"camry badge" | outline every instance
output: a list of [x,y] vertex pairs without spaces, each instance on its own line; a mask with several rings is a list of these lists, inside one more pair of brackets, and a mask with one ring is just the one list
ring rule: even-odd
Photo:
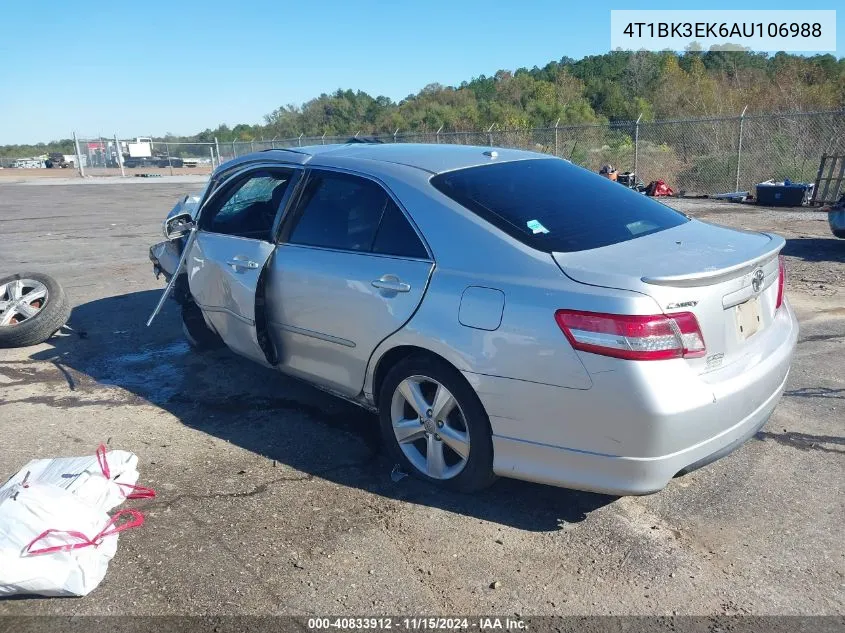
[[667,310],[677,309],[682,308],[693,307],[697,305],[698,301],[684,301],[686,302],[672,303],[668,304],[666,307]]

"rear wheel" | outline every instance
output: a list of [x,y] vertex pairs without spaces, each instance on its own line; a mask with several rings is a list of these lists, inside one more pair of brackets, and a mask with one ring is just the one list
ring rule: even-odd
[[459,372],[442,360],[426,356],[413,356],[399,362],[387,375],[382,386],[379,399],[380,420],[383,437],[394,455],[407,472],[437,485],[462,492],[477,491],[490,485],[496,479],[492,472],[493,450],[489,420],[477,395]]
[[183,332],[190,345],[197,351],[201,351],[219,348],[223,346],[223,341],[217,334],[208,327],[199,308],[192,300],[182,305],[182,326]]

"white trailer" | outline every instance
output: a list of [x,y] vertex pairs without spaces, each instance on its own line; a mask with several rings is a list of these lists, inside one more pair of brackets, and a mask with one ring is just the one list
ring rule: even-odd
[[126,150],[123,155],[130,158],[148,158],[152,157],[152,139],[145,137],[137,137],[134,142],[132,141],[125,143]]

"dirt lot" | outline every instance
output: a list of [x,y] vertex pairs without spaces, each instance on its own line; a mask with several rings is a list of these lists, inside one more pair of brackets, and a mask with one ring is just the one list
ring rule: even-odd
[[140,455],[141,483],[158,489],[158,499],[133,504],[147,513],[147,525],[121,536],[119,550],[102,585],[87,598],[74,600],[29,599],[0,602],[0,614],[376,614],[380,613],[617,614],[845,614],[845,547],[842,536],[845,482],[845,241],[831,237],[824,216],[813,212],[767,210],[697,201],[678,203],[692,215],[731,226],[774,231],[787,237],[788,295],[801,319],[801,337],[786,394],[765,430],[731,456],[672,483],[658,495],[622,499],[504,480],[483,494],[470,497],[439,492],[410,478],[392,481],[392,465],[378,448],[375,419],[362,411],[226,352],[193,354],[183,340],[174,304],[149,329],[143,326],[163,286],[152,277],[146,247],[158,239],[160,220],[187,185],[156,182],[138,186],[114,185],[40,186],[0,185],[1,271],[38,269],[58,277],[75,305],[69,333],[37,348],[0,351],[0,480],[34,457],[88,453],[102,440]]

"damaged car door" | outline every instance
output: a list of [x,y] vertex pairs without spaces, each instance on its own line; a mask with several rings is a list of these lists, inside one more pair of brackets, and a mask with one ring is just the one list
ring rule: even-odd
[[266,310],[269,333],[279,351],[281,370],[350,397],[360,393],[370,357],[379,343],[402,327],[411,317],[423,298],[434,262],[420,234],[392,196],[380,183],[365,176],[324,169],[310,169],[296,203],[286,215],[278,249],[267,267]]
[[195,236],[185,261],[185,269],[191,294],[211,327],[233,351],[266,365],[273,365],[274,351],[259,338],[256,329],[256,294],[265,266],[275,249],[273,237],[281,216],[301,171],[295,168],[257,167],[235,175],[217,190],[201,209]]

